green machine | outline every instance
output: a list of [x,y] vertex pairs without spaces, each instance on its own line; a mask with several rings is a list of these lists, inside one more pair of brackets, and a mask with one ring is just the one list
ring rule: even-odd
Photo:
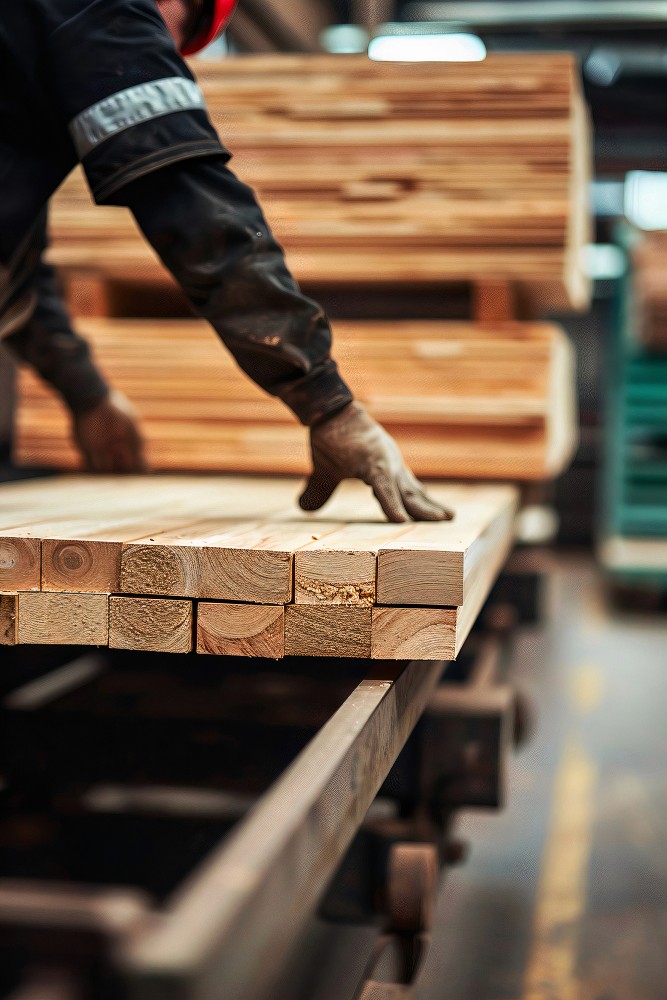
[[667,588],[667,352],[659,353],[643,346],[639,337],[634,293],[632,249],[642,232],[623,223],[617,231],[618,242],[626,254],[627,268],[618,285],[614,322],[607,354],[606,417],[598,551],[601,563],[615,582]]

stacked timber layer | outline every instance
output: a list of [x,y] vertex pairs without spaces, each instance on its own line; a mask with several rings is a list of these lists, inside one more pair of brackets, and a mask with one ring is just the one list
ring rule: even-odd
[[633,328],[640,343],[650,350],[667,351],[667,232],[658,231],[641,234],[632,250],[633,274],[633,295],[635,311]]
[[[560,327],[544,323],[443,323],[429,322],[344,322],[335,326],[335,354],[355,394],[397,439],[414,471],[421,476],[540,480],[559,473],[571,457],[576,437],[573,358],[570,344]],[[310,467],[306,433],[281,402],[265,395],[239,369],[207,324],[196,321],[89,320],[78,323],[112,384],[127,394],[139,411],[151,466],[159,470],[306,473]],[[70,441],[69,417],[52,391],[26,370],[20,376],[15,457],[20,464],[75,469],[80,461]]]
[[[235,172],[257,190],[273,230],[287,250],[289,262],[298,280],[323,284],[432,283],[494,279],[516,283],[537,309],[584,307],[590,294],[580,251],[589,238],[586,194],[590,173],[589,125],[574,59],[568,55],[499,55],[474,64],[420,63],[375,63],[364,57],[296,56],[257,56],[196,65],[220,139],[233,151]],[[125,281],[164,280],[163,273],[124,209],[92,207],[81,174],[74,174],[55,201],[52,216],[55,261],[66,269]]]
[[518,491],[511,486],[434,485],[433,495],[456,511],[454,522],[390,524],[383,521],[368,488],[347,482],[319,515],[304,515],[294,503],[298,482],[286,479],[203,477],[63,478],[0,487],[0,643],[103,645],[126,649],[277,658],[294,655],[397,659],[451,659],[458,653],[511,549]]

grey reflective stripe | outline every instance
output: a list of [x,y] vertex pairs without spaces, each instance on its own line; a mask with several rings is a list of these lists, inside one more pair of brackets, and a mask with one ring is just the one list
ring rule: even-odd
[[69,129],[80,160],[100,144],[115,134],[142,122],[183,110],[205,109],[205,99],[197,84],[187,78],[173,77],[141,84],[116,93],[88,108],[71,121]]

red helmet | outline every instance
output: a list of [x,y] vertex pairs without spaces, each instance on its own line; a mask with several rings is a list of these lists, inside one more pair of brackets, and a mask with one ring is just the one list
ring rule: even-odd
[[236,5],[236,0],[204,0],[204,9],[202,15],[193,35],[188,41],[182,51],[183,55],[190,56],[202,50],[218,37],[226,26]]

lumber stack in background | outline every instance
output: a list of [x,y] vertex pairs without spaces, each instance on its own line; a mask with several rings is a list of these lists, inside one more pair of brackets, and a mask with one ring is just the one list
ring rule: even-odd
[[[416,475],[432,478],[487,478],[541,480],[558,474],[569,460],[576,440],[576,417],[573,399],[574,365],[571,346],[561,328],[547,323],[384,322],[339,322],[335,327],[335,355],[355,394],[397,439]],[[310,466],[306,433],[280,401],[266,396],[241,372],[208,325],[200,321],[88,320],[78,322],[110,381],[133,401],[141,419],[151,466],[159,470],[307,473]],[[74,469],[81,461],[70,440],[69,418],[54,393],[27,370],[20,373],[15,458],[20,465]]]
[[[320,284],[442,283],[448,281],[505,280],[516,284],[535,310],[583,308],[590,298],[580,250],[589,239],[589,216],[585,202],[590,170],[589,126],[574,58],[567,54],[498,54],[478,63],[378,63],[358,56],[261,56],[195,64],[222,142],[234,153],[233,170],[256,190],[298,281]],[[71,298],[94,310],[95,285],[85,285],[95,277],[132,283],[165,282],[166,276],[123,208],[93,208],[80,172],[75,173],[53,202],[53,260],[79,280]]]
[[190,652],[251,657],[320,656],[391,659],[452,659],[459,652],[513,544],[518,489],[505,485],[433,484],[432,495],[456,513],[453,522],[387,524],[368,490],[361,483],[345,483],[322,512],[306,515],[294,503],[300,484],[294,480],[209,477],[94,478],[94,491],[85,477],[7,486],[0,489],[0,543],[10,547],[22,539],[37,545],[41,570],[35,582],[31,564],[0,562],[0,643],[98,645],[157,652]]
[[632,250],[633,280],[633,303],[635,312],[633,330],[639,342],[647,349],[663,352],[667,350],[667,232],[655,231],[638,234]]

